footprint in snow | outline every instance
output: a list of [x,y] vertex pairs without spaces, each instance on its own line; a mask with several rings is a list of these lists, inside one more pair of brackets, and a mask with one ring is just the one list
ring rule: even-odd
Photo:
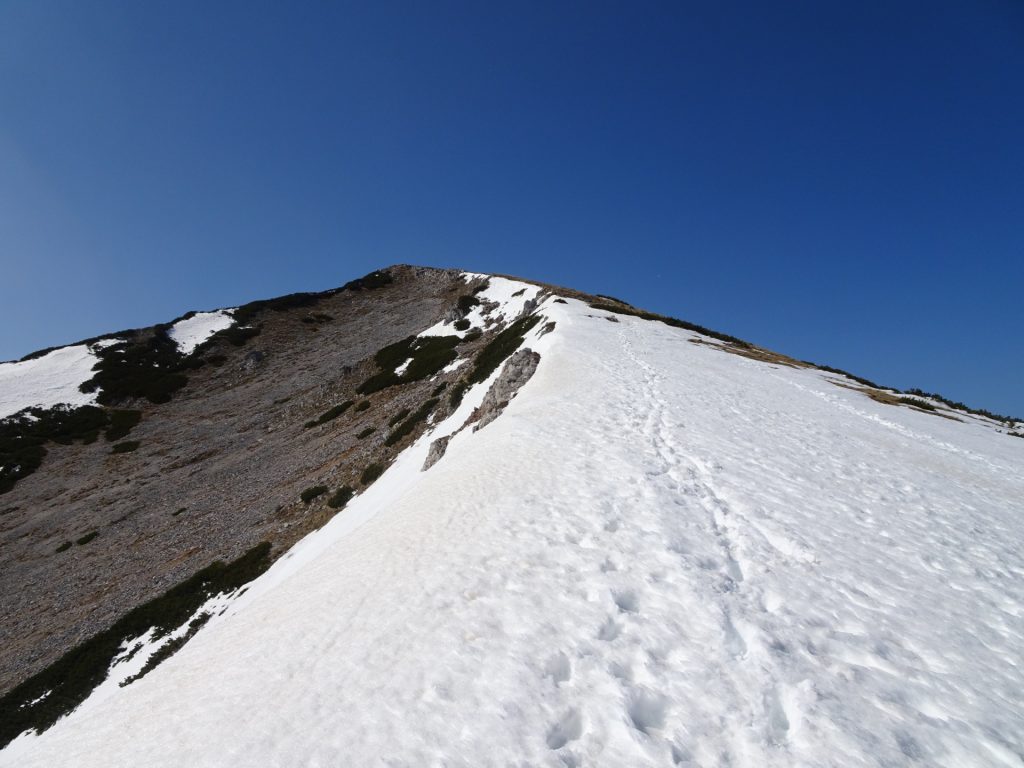
[[547,745],[553,750],[560,749],[570,742],[579,739],[582,734],[583,726],[583,720],[580,711],[575,708],[570,708],[549,728],[546,738]]

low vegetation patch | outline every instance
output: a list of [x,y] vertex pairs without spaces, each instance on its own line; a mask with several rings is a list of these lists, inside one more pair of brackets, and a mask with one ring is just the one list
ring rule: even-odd
[[64,445],[75,443],[89,444],[96,441],[100,431],[109,425],[107,410],[94,406],[84,406],[76,408],[57,406],[49,409],[32,408],[0,421],[0,494],[10,491],[18,481],[30,475],[38,469],[47,453],[46,444],[52,442]]
[[379,270],[370,273],[363,277],[346,283],[341,290],[362,291],[373,290],[387,286],[393,282],[393,276],[386,270]]
[[[458,355],[454,348],[462,341],[457,335],[422,337],[411,336],[381,349],[374,356],[375,361],[381,370],[362,383],[356,390],[361,394],[370,394],[397,385],[421,380],[437,373],[456,359]],[[400,375],[397,370],[408,361],[408,364]]]
[[355,412],[361,412],[367,410],[371,405],[370,400],[363,400],[356,404],[354,408]]
[[899,397],[897,401],[901,404],[907,405],[926,410],[935,411],[936,407],[932,403],[913,397]]
[[270,564],[270,543],[264,541],[230,563],[216,561],[160,596],[137,607],[119,619],[112,627],[80,643],[48,667],[17,686],[0,699],[0,749],[25,730],[44,731],[83,702],[104,679],[113,660],[121,651],[123,645],[153,629],[155,638],[162,638],[189,620],[204,602],[215,595],[233,592],[260,575]]
[[301,492],[300,497],[303,503],[308,504],[312,502],[316,498],[327,492],[329,490],[327,486],[323,485],[317,485],[307,488]]
[[376,431],[376,428],[371,426],[364,429],[357,433],[356,438],[360,440],[364,439],[372,434]]
[[75,544],[80,546],[85,545],[89,543],[93,540],[98,537],[99,533],[95,530],[84,535],[76,540]]
[[405,419],[402,423],[395,427],[385,440],[386,446],[392,446],[400,441],[414,430],[417,424],[425,420],[439,402],[439,398],[433,398],[427,401]]
[[1008,416],[994,413],[985,409],[980,409],[972,408],[959,401],[954,401],[936,393],[928,393],[920,389],[913,388],[906,391],[907,395],[915,395],[921,397],[926,397],[942,403],[952,409],[991,419],[998,422],[1009,423],[1024,421],[1023,419]]
[[343,486],[330,496],[327,502],[328,506],[332,508],[339,509],[345,507],[354,495],[353,489],[348,486]]
[[54,550],[58,553],[64,552],[72,547],[72,541],[65,541]]
[[135,410],[124,410],[119,409],[113,410],[109,413],[109,425],[105,433],[105,439],[112,442],[121,439],[127,436],[130,432],[140,421],[142,417],[141,411]]
[[617,303],[610,303],[606,301],[591,303],[590,307],[594,309],[632,316],[647,320],[658,321],[670,326],[687,330],[717,339],[721,341],[743,347],[751,347],[749,343],[731,335],[721,333],[690,322],[671,317],[648,312],[634,308],[627,304],[618,300],[612,300]]
[[457,303],[456,301],[458,309],[462,315],[468,314],[472,309],[480,304],[480,300],[474,295],[467,295],[458,296]]
[[404,420],[411,412],[411,409],[407,408],[403,408],[390,419],[388,423],[392,427]]
[[187,384],[189,378],[182,372],[191,366],[186,366],[176,344],[167,334],[168,325],[158,326],[149,335],[137,335],[123,344],[103,348],[96,351],[98,361],[94,369],[94,376],[80,386],[81,391],[88,393],[97,392],[97,401],[101,404],[110,406],[131,398],[144,398],[154,403],[164,403],[169,401],[175,393]]
[[875,389],[890,389],[881,386],[865,378],[857,376],[844,370],[824,365],[820,365],[806,361],[802,361],[821,370],[832,373],[842,375],[862,385]]
[[384,464],[379,462],[375,462],[366,467],[363,471],[360,477],[360,483],[365,486],[371,484],[382,475],[385,470]]
[[472,384],[484,381],[521,345],[527,333],[537,325],[541,318],[539,315],[531,315],[519,319],[497,334],[478,354],[474,362],[474,366],[468,377],[468,382]]
[[464,395],[468,388],[468,383],[464,381],[460,381],[454,386],[449,394],[449,402],[450,406],[454,411],[461,403]]
[[113,454],[119,454],[133,452],[137,450],[140,446],[140,441],[125,441],[116,444],[112,447],[111,452]]
[[346,412],[355,403],[351,399],[340,404],[334,406],[322,414],[316,419],[305,423],[304,428],[308,429],[331,421],[337,418]]
[[463,318],[458,320],[453,324],[455,329],[461,331],[467,330],[470,326],[470,322],[467,318]]

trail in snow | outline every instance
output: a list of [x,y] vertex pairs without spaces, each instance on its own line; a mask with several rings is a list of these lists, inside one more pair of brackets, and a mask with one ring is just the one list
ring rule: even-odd
[[878,404],[828,383],[819,372],[770,367],[689,342],[686,332],[624,316],[615,327],[578,304],[547,301],[542,310],[557,323],[555,332],[525,342],[543,355],[539,369],[499,419],[478,432],[463,431],[429,472],[416,472],[432,435],[425,436],[370,490],[261,579],[229,613],[212,621],[176,657],[117,694],[0,754],[1,765],[152,766],[421,766],[1018,766],[1024,764],[1021,690],[1024,686],[1023,444],[984,428]]

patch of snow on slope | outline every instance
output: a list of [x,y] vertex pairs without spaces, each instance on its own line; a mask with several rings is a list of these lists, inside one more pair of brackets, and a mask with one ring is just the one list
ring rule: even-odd
[[[516,319],[522,314],[527,302],[538,297],[542,290],[540,287],[529,283],[491,276],[488,280],[488,288],[475,295],[484,304],[497,304],[496,308],[477,305],[465,317],[469,322],[468,328],[462,332],[454,328],[453,323],[442,321],[418,334],[422,336],[432,336],[455,335],[462,337],[474,329],[487,330],[489,321],[504,324]],[[463,277],[468,282],[474,279],[487,276],[464,272]]]
[[199,312],[187,319],[181,320],[174,324],[168,332],[169,336],[177,343],[180,352],[184,355],[188,355],[215,333],[229,327],[235,322],[232,316],[234,309],[224,309],[208,312]]
[[315,765],[594,766],[1019,766],[1024,749],[1020,691],[1024,689],[1024,441],[906,408],[887,406],[830,383],[816,370],[778,368],[687,341],[691,333],[626,316],[613,326],[572,300],[542,307],[557,329],[523,344],[542,354],[539,368],[498,420],[476,433],[463,429],[434,468],[419,472],[429,441],[455,430],[484,392],[476,387],[456,414],[404,452],[384,476],[318,532],[307,537],[167,663],[100,704],[0,753],[0,765],[303,766]]
[[[9,416],[29,407],[48,408],[57,405],[66,404],[74,407],[95,403],[96,393],[82,393],[78,387],[92,377],[97,358],[89,345],[82,344],[56,349],[36,359],[0,364],[0,419]],[[92,346],[108,346],[118,340],[103,340]]]

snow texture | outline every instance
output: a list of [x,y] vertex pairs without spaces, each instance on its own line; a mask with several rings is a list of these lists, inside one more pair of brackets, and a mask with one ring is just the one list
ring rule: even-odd
[[[23,361],[0,364],[0,418],[4,418],[29,407],[47,408],[62,404],[77,406],[92,404],[96,401],[96,393],[82,393],[79,389],[80,385],[94,376],[92,370],[98,359],[89,345],[81,344],[54,350],[38,358]],[[91,347],[103,347],[118,343],[116,339],[97,342]]]
[[167,333],[177,344],[182,355],[189,355],[215,333],[229,327],[235,322],[232,316],[234,309],[225,309],[208,312],[199,312],[189,318],[176,322]]
[[540,366],[500,418],[483,431],[459,431],[430,471],[420,472],[430,441],[457,431],[491,383],[471,389],[459,410],[403,453],[385,475],[319,531],[303,540],[173,657],[141,680],[75,712],[40,736],[22,736],[0,755],[4,766],[751,766],[1021,766],[1024,759],[1024,443],[984,426],[879,403],[831,383],[819,371],[764,364],[694,343],[689,332],[625,316],[616,325],[588,315],[587,306],[546,301],[541,308],[557,329],[523,344],[541,354]]

